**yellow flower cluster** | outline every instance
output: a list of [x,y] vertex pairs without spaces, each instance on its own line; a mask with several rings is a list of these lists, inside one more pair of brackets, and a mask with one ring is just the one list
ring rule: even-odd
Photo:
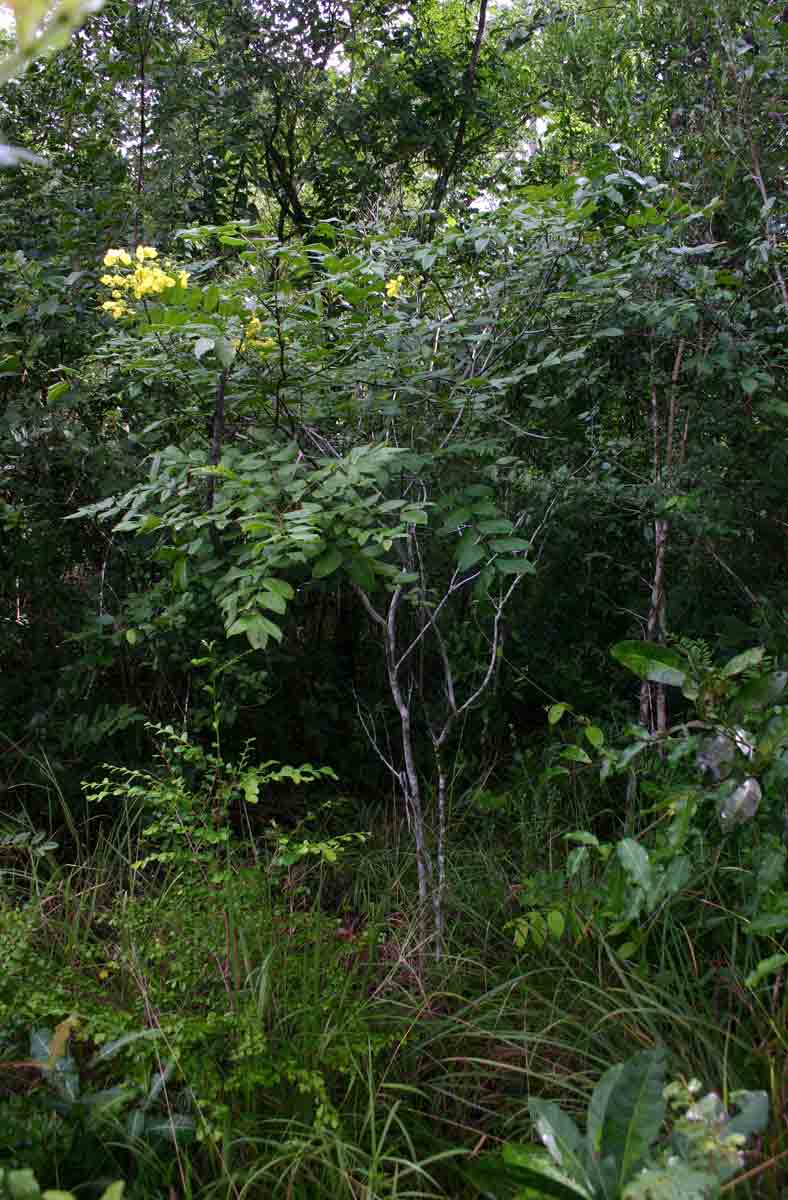
[[405,275],[399,274],[386,282],[385,289],[386,295],[390,300],[398,297],[405,282]]
[[116,320],[131,312],[127,301],[131,297],[137,300],[156,295],[177,284],[184,288],[188,286],[188,273],[184,270],[171,273],[151,261],[158,258],[158,253],[154,247],[138,246],[133,259],[125,249],[109,249],[102,260],[106,267],[120,266],[134,269],[124,274],[104,274],[99,281],[111,290],[112,298],[100,306]]
[[237,343],[237,347],[241,350],[253,348],[259,350],[270,350],[275,348],[277,343],[271,338],[260,339],[255,336],[262,327],[262,323],[259,317],[253,315],[249,320],[245,326],[243,338]]

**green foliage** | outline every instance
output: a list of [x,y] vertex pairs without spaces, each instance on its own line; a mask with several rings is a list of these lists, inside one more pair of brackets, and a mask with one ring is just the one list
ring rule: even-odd
[[[785,234],[786,19],[769,0],[625,0],[617,5],[358,2],[342,8],[318,0],[19,3],[0,51],[28,70],[0,88],[0,122],[17,167],[0,173],[0,785],[0,1157],[3,1172],[32,1171],[42,1187],[93,1193],[122,1178],[131,1196],[417,1197],[472,1194],[459,1162],[471,1154],[485,1194],[522,1192],[522,1179],[481,1177],[480,1138],[507,1143],[509,1157],[546,1170],[542,1193],[706,1196],[740,1161],[733,1137],[764,1119],[760,1099],[729,1120],[716,1100],[668,1091],[669,1141],[654,1055],[604,1074],[582,1136],[562,1110],[580,1111],[599,1076],[638,1047],[668,1042],[677,1072],[709,1078],[724,1064],[723,1096],[768,1085],[773,1123],[761,1147],[771,1196],[781,1194],[785,1063],[786,657],[784,561],[788,477]],[[561,1163],[528,1142],[527,1096]]]
[[[0,1168],[0,1195],[6,1200],[76,1200],[72,1193],[57,1189],[47,1189],[42,1192],[33,1172],[29,1169],[23,1168],[7,1171]],[[101,1200],[121,1200],[124,1188],[122,1181],[107,1186],[101,1194]]]
[[[749,1136],[763,1130],[769,1114],[766,1093],[742,1093],[732,1098],[739,1111],[730,1117],[714,1092],[698,1100],[698,1082],[664,1084],[665,1059],[662,1050],[644,1051],[625,1063],[612,1067],[599,1081],[590,1102],[584,1136],[572,1120],[553,1102],[532,1099],[529,1105],[535,1128],[548,1154],[530,1147],[511,1144],[503,1149],[503,1165],[509,1178],[523,1185],[517,1193],[520,1198],[542,1196],[599,1198],[603,1200],[654,1200],[677,1196],[710,1198],[719,1194],[719,1186],[740,1171],[744,1162],[741,1149]],[[663,1123],[668,1102],[673,1120],[669,1135],[663,1137]]]

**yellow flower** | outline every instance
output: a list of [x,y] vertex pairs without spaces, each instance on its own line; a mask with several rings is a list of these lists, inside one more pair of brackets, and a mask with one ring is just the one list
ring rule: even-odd
[[186,270],[181,270],[178,274],[178,282],[180,286],[184,288],[188,287],[189,274]]
[[104,274],[100,279],[101,283],[106,286],[113,286],[113,276],[108,274]]
[[387,281],[385,288],[386,296],[390,299],[398,297],[405,281],[404,275],[401,274]]
[[155,248],[138,245],[135,252],[137,260],[141,262],[147,259],[154,259],[158,257],[158,253]]
[[104,256],[103,262],[105,266],[109,267],[119,263],[126,266],[130,266],[132,261],[130,256],[126,250],[122,249],[109,249]]
[[126,305],[123,301],[115,300],[105,301],[101,306],[102,310],[107,311],[115,320],[119,319],[128,313],[128,309]]

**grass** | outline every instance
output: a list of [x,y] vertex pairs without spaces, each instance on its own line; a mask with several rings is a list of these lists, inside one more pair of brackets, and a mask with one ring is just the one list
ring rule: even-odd
[[[0,1165],[32,1165],[44,1185],[95,1190],[109,1178],[123,1176],[134,1199],[169,1194],[214,1200],[266,1197],[364,1200],[478,1196],[460,1167],[483,1152],[532,1138],[528,1097],[551,1097],[579,1116],[599,1075],[640,1048],[665,1043],[674,1075],[697,1076],[727,1097],[742,1086],[769,1090],[775,1119],[759,1151],[765,1164],[784,1152],[787,1048],[782,992],[752,994],[740,982],[753,957],[743,940],[729,939],[723,963],[713,959],[686,915],[663,917],[650,961],[624,962],[599,933],[515,950],[507,923],[515,910],[511,886],[540,863],[538,847],[519,849],[536,804],[524,797],[483,827],[467,825],[449,860],[447,955],[439,965],[425,955],[415,897],[413,856],[406,832],[379,831],[333,866],[301,863],[285,874],[270,869],[270,856],[241,839],[214,871],[204,854],[134,869],[144,850],[138,818],[75,827],[63,797],[59,817],[71,854],[4,852],[0,901],[0,948],[6,968],[0,991]],[[86,1096],[122,1085],[117,1104],[61,1115],[46,1108],[55,1097],[46,1073],[29,1065],[29,1030],[55,1026],[73,1012],[81,1021],[70,1047]],[[737,1195],[776,1198],[782,1187],[779,1162],[736,1187]],[[562,828],[554,808],[539,827],[542,856],[559,853]],[[156,1037],[132,1041],[96,1068],[90,1064],[98,1047],[145,1029]],[[726,881],[718,873],[701,882],[705,901],[722,905]],[[131,1119],[142,1105],[151,1133]]]

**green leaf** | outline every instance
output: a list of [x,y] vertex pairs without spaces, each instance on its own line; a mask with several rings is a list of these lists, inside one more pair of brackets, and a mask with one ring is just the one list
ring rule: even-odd
[[649,1168],[636,1176],[625,1188],[622,1194],[622,1200],[712,1200],[718,1193],[718,1181],[716,1176],[696,1170],[679,1161],[668,1166]]
[[784,966],[788,965],[788,953],[778,953],[760,961],[755,969],[745,979],[746,987],[755,988],[765,979],[782,970]]
[[476,536],[473,530],[468,530],[461,538],[456,550],[456,560],[458,568],[462,571],[467,570],[486,557],[487,552],[485,546],[476,542]]
[[727,678],[735,676],[741,673],[751,667],[757,666],[763,659],[765,652],[764,647],[754,647],[737,655],[728,661],[722,669],[721,675]]
[[258,595],[258,603],[263,607],[280,615],[284,615],[287,607],[287,602],[279,593],[270,591],[264,591]]
[[478,531],[485,535],[498,534],[508,534],[512,532],[513,528],[513,523],[507,519],[499,518],[494,519],[484,520],[478,523]]
[[[484,1188],[487,1195],[511,1194],[511,1183],[520,1183],[540,1197],[554,1197],[558,1200],[575,1200],[579,1197],[592,1200],[592,1192],[578,1184],[564,1171],[555,1164],[551,1157],[538,1147],[510,1143],[503,1147],[503,1164],[509,1177],[504,1176],[504,1184],[509,1184],[504,1193]],[[530,1193],[526,1191],[517,1193],[515,1200]]]
[[588,765],[591,764],[592,761],[588,754],[580,747],[575,745],[567,745],[560,751],[560,757],[566,760]]
[[661,1048],[641,1052],[624,1063],[607,1100],[599,1153],[603,1160],[609,1156],[615,1159],[618,1184],[622,1189],[646,1160],[650,1147],[660,1133],[665,1111],[663,1092],[665,1080],[665,1051]]
[[736,713],[743,714],[751,709],[766,707],[778,701],[783,694],[788,684],[788,672],[782,671],[774,671],[747,682],[737,693],[733,702]]
[[564,933],[566,925],[565,917],[560,910],[555,909],[549,911],[546,918],[547,924],[551,934],[555,940],[560,940]]
[[529,1111],[539,1137],[553,1160],[581,1189],[589,1190],[589,1183],[583,1160],[583,1137],[572,1119],[553,1102],[530,1098],[529,1103]]
[[597,726],[591,725],[584,728],[584,732],[585,736],[592,746],[597,749],[601,749],[605,740],[603,731]]
[[335,572],[342,563],[344,557],[336,547],[330,547],[323,555],[314,562],[312,569],[312,577],[316,579],[324,578]]
[[101,1200],[122,1200],[125,1185],[125,1181],[116,1181],[109,1185],[101,1196]]
[[71,385],[68,381],[61,381],[49,387],[47,391],[47,403],[52,403],[65,394],[69,392]]
[[259,775],[257,770],[250,770],[241,779],[241,784],[244,795],[244,799],[247,804],[256,804],[259,799]]
[[355,554],[347,561],[347,568],[350,575],[354,582],[365,591],[373,591],[376,583],[375,574],[373,570],[369,559],[359,554]]
[[5,1188],[11,1200],[38,1200],[41,1194],[34,1172],[29,1168],[8,1171],[4,1179]]
[[605,1126],[609,1101],[623,1070],[623,1064],[616,1064],[605,1072],[597,1084],[592,1095],[588,1110],[586,1128],[587,1157],[589,1162],[598,1160],[601,1154],[603,1133]]
[[495,566],[498,571],[503,574],[530,575],[536,575],[536,567],[534,563],[526,559],[500,558],[495,559]]
[[677,651],[662,645],[632,640],[618,642],[611,649],[611,655],[618,661],[642,679],[671,686],[682,687],[687,676],[687,662]]
[[621,839],[616,848],[617,857],[628,876],[648,895],[652,885],[652,866],[647,852],[638,842],[631,838]]
[[471,520],[472,516],[471,508],[463,507],[455,510],[448,515],[441,528],[441,532],[447,533],[455,531],[457,528]]
[[258,613],[249,623],[245,631],[250,645],[255,649],[264,649],[270,636],[277,642],[282,642],[283,632],[275,623]]
[[231,366],[236,356],[236,349],[228,339],[220,336],[215,339],[213,343],[214,352],[220,364],[225,368]]
[[123,1035],[104,1044],[89,1060],[88,1067],[91,1069],[103,1062],[110,1060],[127,1046],[143,1040],[147,1041],[156,1039],[162,1035],[159,1030],[154,1029],[134,1032]]
[[548,720],[550,727],[559,723],[565,713],[571,707],[565,703],[554,703],[548,710]]
[[286,600],[292,600],[295,595],[294,588],[286,581],[270,577],[266,577],[261,580],[263,586],[267,591],[276,593],[281,596]]
[[491,543],[491,549],[496,553],[510,553],[520,551],[528,551],[531,547],[531,543],[526,539],[519,537],[503,537],[494,539]]
[[724,1136],[737,1135],[745,1137],[760,1133],[768,1127],[770,1112],[769,1095],[764,1090],[734,1092],[731,1099],[739,1110],[724,1126]]

